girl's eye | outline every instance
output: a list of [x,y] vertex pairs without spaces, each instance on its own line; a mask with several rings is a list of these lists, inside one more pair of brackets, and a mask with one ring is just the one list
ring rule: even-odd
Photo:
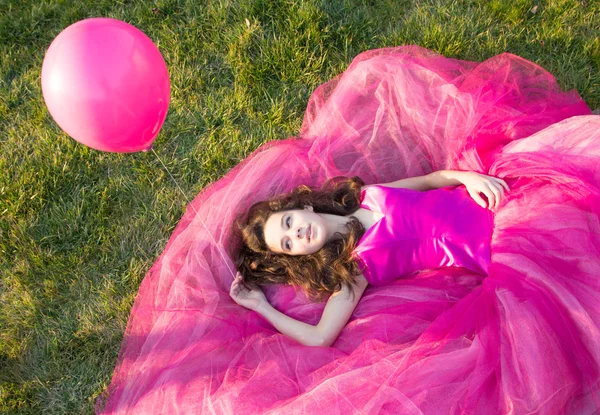
[[284,244],[285,247],[287,251],[291,250],[291,241],[289,240],[287,240]]
[[290,219],[289,215],[286,219],[286,225],[288,229],[289,229],[291,225],[290,224],[291,217]]

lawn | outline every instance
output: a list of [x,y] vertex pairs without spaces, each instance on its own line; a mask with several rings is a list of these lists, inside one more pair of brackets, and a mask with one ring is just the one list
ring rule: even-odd
[[115,154],[96,151],[79,144],[62,132],[47,112],[41,93],[40,72],[45,51],[58,32],[80,19],[104,16],[123,20],[143,30],[160,48],[171,74],[171,111],[153,147],[172,173],[188,199],[227,172],[262,143],[297,135],[311,90],[341,72],[361,50],[415,43],[450,57],[480,61],[506,51],[534,61],[554,74],[564,89],[576,89],[592,109],[600,107],[600,2],[593,0],[492,0],[418,1],[396,0],[347,1],[220,0],[194,1],[54,1],[0,0],[0,413],[29,414],[91,413],[96,399],[109,384],[133,300],[144,275],[161,252],[188,203],[153,153]]

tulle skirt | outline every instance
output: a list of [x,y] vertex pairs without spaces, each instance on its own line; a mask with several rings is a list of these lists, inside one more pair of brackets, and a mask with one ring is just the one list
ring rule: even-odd
[[[219,181],[204,189],[188,208],[162,254],[143,281],[133,307],[111,384],[97,403],[98,413],[223,414],[281,413],[286,414],[423,414],[591,414],[600,412],[600,122],[575,92],[563,92],[549,73],[531,62],[506,53],[480,63],[449,59],[418,47],[400,47],[370,51],[359,55],[342,75],[318,88],[310,98],[300,136],[262,146]],[[429,270],[366,291],[350,321],[332,347],[306,347],[281,334],[256,313],[236,305],[228,294],[235,270],[231,256],[239,242],[232,238],[232,220],[255,202],[285,192],[300,184],[316,186],[335,175],[359,176],[367,183],[382,183],[441,169],[473,170],[504,178],[512,188],[496,213],[489,275],[478,275],[459,268]],[[299,320],[316,325],[325,304],[311,302],[293,287],[267,287],[267,298],[278,309]]]

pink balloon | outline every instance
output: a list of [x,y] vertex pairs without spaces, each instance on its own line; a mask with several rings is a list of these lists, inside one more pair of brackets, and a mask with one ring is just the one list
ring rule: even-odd
[[142,31],[122,21],[106,18],[95,18],[79,21],[66,28],[54,39],[45,56],[42,68],[42,88],[44,99],[53,118],[66,133],[79,142],[97,150],[117,152],[132,152],[150,149],[167,115],[170,95],[170,85],[167,67],[157,47]]

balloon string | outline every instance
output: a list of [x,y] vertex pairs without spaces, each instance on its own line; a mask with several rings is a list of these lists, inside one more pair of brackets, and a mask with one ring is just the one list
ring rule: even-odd
[[152,151],[158,159],[173,181],[187,202],[189,207],[190,205],[202,223],[203,226],[217,248],[223,260],[232,276],[235,278],[235,274],[229,265],[228,261],[223,254],[220,244],[218,244],[207,227],[204,221],[197,211],[194,206],[187,197],[185,193],[179,185],[167,167],[162,160],[155,151],[154,148],[151,148]]

